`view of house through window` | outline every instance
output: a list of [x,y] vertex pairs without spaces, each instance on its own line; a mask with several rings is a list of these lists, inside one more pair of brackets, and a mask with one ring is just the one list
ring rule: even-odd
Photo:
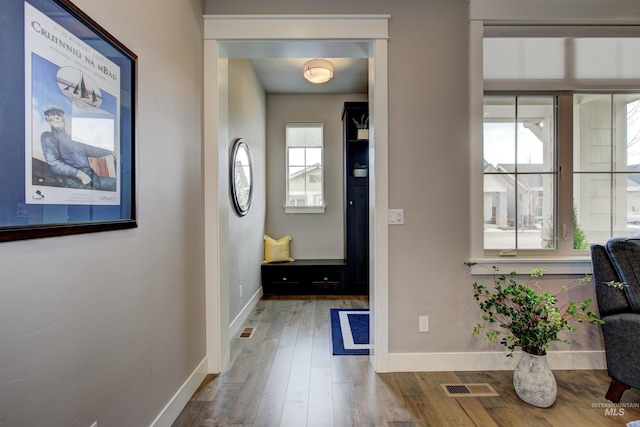
[[323,123],[286,123],[286,157],[287,173],[286,192],[287,198],[286,205],[290,207],[319,207],[324,206],[323,179]]
[[569,122],[573,130],[573,145],[571,151],[562,151],[572,156],[574,164],[566,164],[562,176],[573,177],[571,221],[573,230],[573,250],[588,250],[591,243],[605,243],[610,237],[640,235],[640,94],[581,94],[573,94],[572,114],[556,115],[558,96],[485,96],[483,148],[484,168],[484,248],[488,250],[555,249],[558,236],[566,239],[566,225],[556,226],[556,198],[570,197],[557,189],[556,182],[560,174],[556,159],[557,123]]
[[553,237],[554,183],[556,178],[555,151],[555,124],[556,98],[552,96],[486,96],[484,106],[484,249],[530,249],[553,248],[555,243]]
[[640,52],[640,27],[599,27],[525,26],[517,27],[485,26],[483,38],[483,84],[485,92],[483,111],[483,246],[488,255],[519,255],[521,250],[528,251],[526,256],[571,256],[577,251],[587,251],[592,243],[604,243],[612,237],[640,235]]
[[619,236],[640,235],[640,94],[575,94],[573,98],[574,136],[573,153],[574,163],[573,198],[575,205],[575,214],[579,228],[578,233],[574,232],[574,249],[588,249],[588,243],[603,243],[612,237]]

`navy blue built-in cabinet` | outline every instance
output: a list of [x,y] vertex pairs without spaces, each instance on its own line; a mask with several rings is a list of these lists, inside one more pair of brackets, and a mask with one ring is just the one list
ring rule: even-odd
[[[367,102],[345,102],[342,116],[344,136],[344,164],[345,254],[347,270],[346,285],[355,294],[367,294],[369,285],[369,152],[368,123],[369,111]],[[359,132],[356,122],[360,124],[367,123],[366,132]],[[353,176],[364,174],[360,172],[353,172],[359,169],[367,171],[365,176]]]

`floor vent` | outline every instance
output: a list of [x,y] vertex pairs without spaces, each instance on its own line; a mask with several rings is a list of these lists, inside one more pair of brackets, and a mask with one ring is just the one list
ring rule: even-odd
[[500,396],[489,384],[483,383],[477,384],[441,384],[442,387],[446,394],[451,397],[464,397],[466,396],[471,397]]
[[255,327],[245,327],[240,333],[238,338],[243,339],[247,339],[251,338],[255,330]]

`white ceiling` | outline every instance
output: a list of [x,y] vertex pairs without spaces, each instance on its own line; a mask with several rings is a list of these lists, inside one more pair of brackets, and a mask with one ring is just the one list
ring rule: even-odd
[[[228,58],[238,58],[249,59],[263,87],[267,93],[368,93],[368,59],[371,47],[370,43],[358,41],[304,40],[286,41],[228,41],[220,44]],[[334,64],[334,77],[329,82],[322,84],[313,84],[304,79],[302,74],[304,62],[315,58],[327,59]]]
[[323,58],[332,62],[334,66],[334,77],[326,83],[318,84],[309,83],[303,76],[303,64],[311,58],[255,58],[250,61],[266,93],[368,93],[368,59],[350,58]]

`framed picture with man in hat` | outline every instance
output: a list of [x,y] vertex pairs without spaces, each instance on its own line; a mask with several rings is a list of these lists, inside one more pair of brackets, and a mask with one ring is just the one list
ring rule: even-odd
[[3,0],[3,13],[7,13],[3,30],[4,49],[0,50],[0,84],[3,110],[0,120],[4,141],[0,146],[0,242],[7,241],[137,227],[135,208],[135,144],[136,66],[137,56],[68,0]]

